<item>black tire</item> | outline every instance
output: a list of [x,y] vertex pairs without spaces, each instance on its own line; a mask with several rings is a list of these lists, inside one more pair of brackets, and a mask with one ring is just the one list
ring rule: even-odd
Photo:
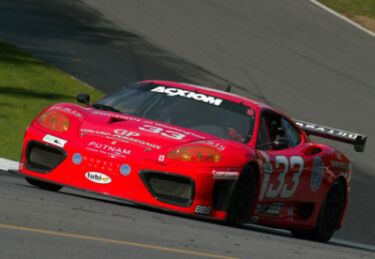
[[28,183],[39,188],[46,190],[55,192],[58,191],[64,187],[59,185],[58,185],[41,181],[31,178],[27,177],[25,178]]
[[294,237],[312,240],[320,242],[328,242],[334,233],[337,229],[344,209],[345,203],[345,184],[340,180],[332,184],[332,185],[320,210],[316,225],[314,229],[310,231],[292,230],[291,232]]
[[256,201],[257,181],[257,169],[253,166],[247,166],[238,179],[232,194],[227,213],[227,224],[237,227],[241,226],[251,215],[254,205]]

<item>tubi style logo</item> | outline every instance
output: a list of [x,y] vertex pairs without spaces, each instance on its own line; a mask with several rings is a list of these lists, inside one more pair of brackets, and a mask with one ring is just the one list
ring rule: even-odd
[[86,178],[91,181],[96,183],[103,184],[108,184],[112,181],[110,177],[102,173],[96,172],[87,172],[85,175]]

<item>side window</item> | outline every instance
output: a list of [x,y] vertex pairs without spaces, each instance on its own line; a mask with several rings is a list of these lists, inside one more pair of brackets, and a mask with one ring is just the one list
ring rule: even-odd
[[262,115],[259,128],[257,140],[257,149],[264,150],[271,150],[272,148],[272,143],[269,131],[267,116]]
[[276,113],[270,111],[262,114],[257,140],[257,149],[264,150],[281,150],[297,146],[300,143],[301,139],[299,131],[286,119],[280,115]]
[[301,138],[300,133],[290,122],[283,118],[281,120],[281,124],[284,130],[286,136],[289,142],[289,147],[294,147],[298,145],[301,141]]

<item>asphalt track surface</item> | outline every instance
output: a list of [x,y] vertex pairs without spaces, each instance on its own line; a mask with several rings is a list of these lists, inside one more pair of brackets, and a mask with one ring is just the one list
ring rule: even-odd
[[0,172],[0,232],[1,258],[150,258],[298,258],[302,256],[306,258],[373,258],[375,251],[371,248],[353,246],[340,243],[323,244],[295,239],[282,232],[276,232],[249,226],[240,229],[229,227],[216,223],[178,216],[135,206],[127,203],[68,189],[64,189],[58,193],[45,191],[29,186],[22,177],[6,172]]
[[[375,148],[371,133],[375,131],[373,116],[375,109],[373,101],[375,93],[375,39],[303,0],[243,1],[99,1],[87,0],[88,6],[79,1],[20,1],[2,0],[0,4],[0,37],[59,67],[80,79],[107,92],[115,89],[128,82],[153,78],[175,80],[212,85],[222,88],[227,83],[234,84],[235,92],[259,99],[284,110],[296,118],[360,132],[370,136],[365,154],[355,154],[349,146],[338,145],[353,161],[353,178],[350,209],[344,227],[334,237],[375,245],[375,201],[373,197],[375,171],[374,152]],[[143,209],[79,192],[66,190],[62,193],[45,192],[25,185],[23,179],[7,174],[0,174],[1,203],[0,226],[2,251],[3,258],[63,257],[136,257],[191,257],[189,254],[169,252],[162,248],[171,248],[243,258],[317,257],[330,258],[340,257],[353,258],[374,256],[373,252],[344,247],[337,244],[324,245],[290,238],[287,234],[254,229],[234,229],[211,223]],[[151,250],[147,245],[161,246]],[[64,236],[57,233],[72,233]]]

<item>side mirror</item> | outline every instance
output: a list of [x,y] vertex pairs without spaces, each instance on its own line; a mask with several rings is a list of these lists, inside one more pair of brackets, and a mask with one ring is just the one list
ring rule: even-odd
[[76,98],[77,102],[83,104],[87,106],[89,106],[90,100],[90,95],[85,93],[81,93],[77,95]]

